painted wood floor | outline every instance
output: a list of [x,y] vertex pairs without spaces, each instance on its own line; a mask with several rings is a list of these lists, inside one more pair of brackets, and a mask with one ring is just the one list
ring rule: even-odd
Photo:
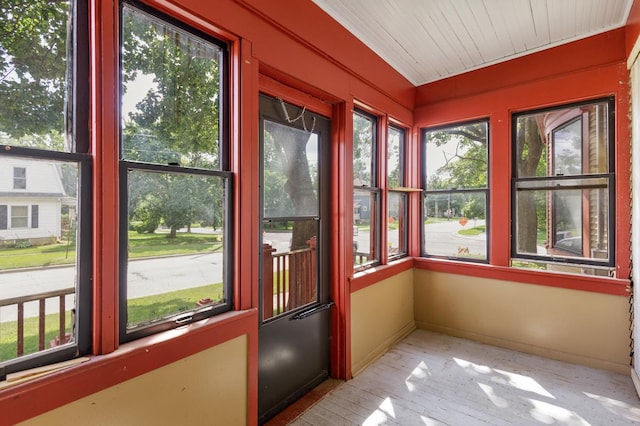
[[640,402],[630,377],[590,368],[547,359],[422,330],[416,330],[352,380],[341,383],[289,424],[297,426],[348,425],[625,425],[640,425]]

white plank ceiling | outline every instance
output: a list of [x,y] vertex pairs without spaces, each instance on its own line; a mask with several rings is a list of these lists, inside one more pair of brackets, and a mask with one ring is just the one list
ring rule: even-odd
[[416,86],[459,74],[624,26],[626,22],[633,0],[312,0]]

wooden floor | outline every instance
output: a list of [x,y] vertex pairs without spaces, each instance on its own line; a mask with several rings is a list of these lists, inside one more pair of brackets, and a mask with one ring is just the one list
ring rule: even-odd
[[298,426],[345,425],[535,425],[640,425],[640,403],[630,377],[534,356],[421,330],[417,330],[401,342],[352,380],[341,383],[289,424]]

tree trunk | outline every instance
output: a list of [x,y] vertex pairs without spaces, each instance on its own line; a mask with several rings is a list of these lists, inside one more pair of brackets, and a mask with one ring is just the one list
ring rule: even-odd
[[[518,157],[517,161],[518,173],[518,177],[532,177],[536,175],[536,171],[544,149],[543,139],[540,133],[536,117],[532,116],[523,119],[522,124],[517,133],[517,148]],[[538,223],[536,211],[535,193],[532,191],[520,191],[513,195],[517,197],[517,251],[523,253],[537,253],[537,241]]]
[[[318,214],[318,201],[313,186],[306,149],[310,133],[277,126],[272,133],[275,145],[282,156],[287,178],[284,189],[288,193],[294,209],[293,216],[303,216],[307,215],[314,216]],[[308,247],[307,241],[318,233],[315,220],[294,222],[291,245],[291,250],[299,249]]]

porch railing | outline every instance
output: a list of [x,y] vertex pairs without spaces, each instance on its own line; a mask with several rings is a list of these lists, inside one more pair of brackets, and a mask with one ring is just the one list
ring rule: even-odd
[[49,342],[49,347],[57,346],[68,342],[70,336],[66,331],[66,296],[75,293],[74,287],[64,289],[5,299],[0,300],[0,309],[16,305],[17,310],[16,321],[17,326],[16,335],[17,339],[16,356],[19,357],[25,355],[24,351],[25,333],[25,304],[31,302],[38,302],[38,350],[41,351],[46,348],[46,300],[57,298],[59,307],[58,314],[58,333],[56,337]]
[[312,302],[317,299],[316,280],[316,241],[315,237],[307,241],[308,248],[275,254],[275,249],[269,244],[263,245],[263,319],[267,319]]

